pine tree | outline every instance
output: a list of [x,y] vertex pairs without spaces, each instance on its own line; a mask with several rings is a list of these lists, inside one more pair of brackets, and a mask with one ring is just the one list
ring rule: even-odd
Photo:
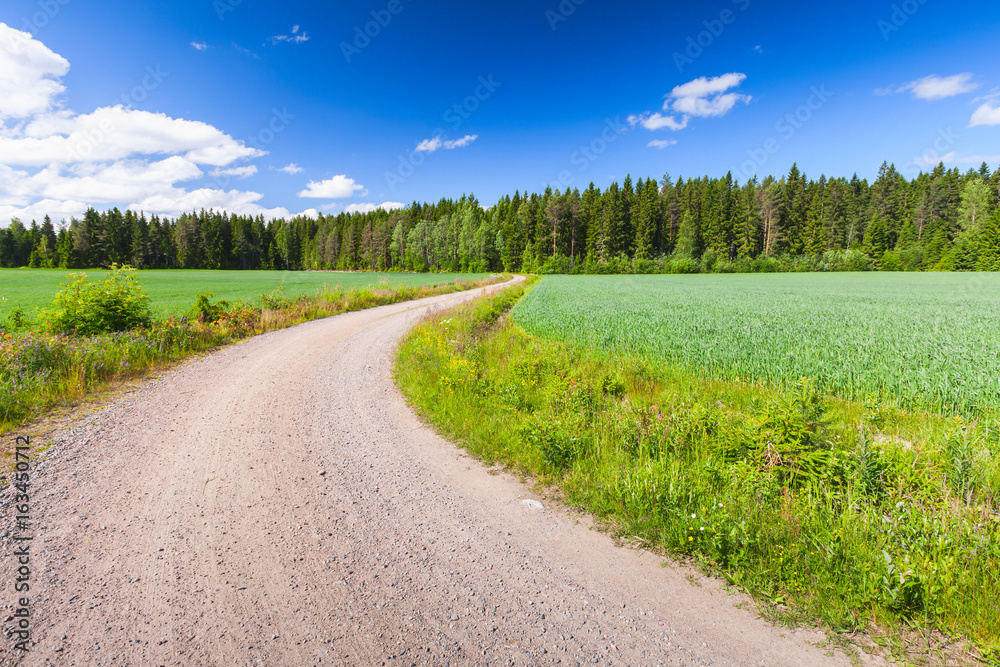
[[1000,271],[1000,207],[997,207],[992,216],[983,223],[982,231],[979,237],[979,244],[976,268],[980,271]]

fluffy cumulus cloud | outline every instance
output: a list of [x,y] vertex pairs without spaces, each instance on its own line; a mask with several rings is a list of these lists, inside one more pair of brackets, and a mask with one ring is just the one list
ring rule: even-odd
[[266,218],[286,218],[292,215],[289,210],[283,207],[267,208],[258,204],[263,195],[255,192],[202,188],[190,191],[172,188],[161,193],[152,194],[131,203],[128,208],[135,210],[154,211],[173,216],[177,216],[183,213],[203,209],[224,210],[252,216],[262,215]]
[[725,116],[739,103],[748,104],[752,98],[748,95],[732,91],[746,79],[746,75],[741,73],[730,73],[715,77],[702,77],[676,87],[666,96],[661,112],[629,115],[628,121],[633,127],[639,125],[649,130],[669,129],[676,131],[685,129],[692,118],[710,118]]
[[199,51],[203,51],[208,49],[207,43],[203,42],[196,42],[192,41],[191,44],[192,47]]
[[291,163],[287,165],[278,169],[278,171],[281,171],[290,175],[295,175],[304,171],[304,170],[295,163]]
[[915,98],[931,101],[947,98],[974,91],[979,85],[971,80],[973,76],[970,72],[944,77],[939,77],[935,75],[930,75],[900,86],[876,90],[876,94],[882,95],[893,93],[901,93],[909,91]]
[[370,203],[357,203],[348,205],[344,211],[349,214],[354,213],[369,213],[380,209],[388,211],[401,209],[405,208],[405,204],[397,202],[385,202],[378,205]]
[[262,151],[248,146],[206,123],[168,117],[164,115],[117,106],[97,108],[93,113],[78,115],[64,109],[35,117],[18,131],[0,136],[0,163],[39,167],[47,165],[113,161],[138,156],[182,154],[193,162],[220,167],[241,159],[263,156]]
[[57,99],[65,90],[60,80],[69,71],[69,62],[26,33],[0,23],[0,120],[9,118],[20,119],[48,111],[55,105]]
[[257,167],[247,162],[266,154],[208,124],[135,109],[119,104],[80,114],[63,106],[63,81],[70,64],[32,36],[0,22],[0,225],[12,218],[39,219],[47,214],[56,220],[82,215],[88,206],[126,206],[152,213],[174,215],[201,208],[227,209],[231,212],[272,217],[289,215],[284,208],[266,208],[260,204],[261,193],[192,186],[192,182],[208,176],[246,178],[257,174]]
[[367,192],[364,187],[345,175],[337,175],[330,179],[319,181],[310,181],[307,185],[306,189],[298,193],[298,197],[307,198],[338,199],[348,198],[359,194],[363,197]]
[[974,113],[970,122],[970,127],[982,125],[1000,125],[1000,102],[986,102],[979,107]]
[[417,151],[424,152],[434,152],[440,149],[451,150],[468,146],[478,138],[478,135],[467,135],[459,139],[453,140],[443,140],[441,136],[436,136],[430,139],[426,139],[420,142],[416,148]]

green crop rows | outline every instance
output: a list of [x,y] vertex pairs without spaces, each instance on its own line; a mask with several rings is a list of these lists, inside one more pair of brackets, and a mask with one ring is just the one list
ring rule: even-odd
[[1000,408],[1000,274],[803,274],[659,276],[548,276],[514,309],[514,319],[530,333],[575,342],[609,352],[654,356],[691,371],[725,379],[741,378],[786,387],[802,377],[812,377],[829,393],[860,401],[869,397],[908,408],[972,414]]

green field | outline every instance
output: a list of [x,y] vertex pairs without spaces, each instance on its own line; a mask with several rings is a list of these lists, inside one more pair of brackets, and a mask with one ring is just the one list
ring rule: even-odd
[[[447,283],[458,279],[477,280],[487,277],[487,274],[444,274],[304,272],[258,271],[159,270],[140,271],[141,282],[152,303],[155,316],[181,315],[192,306],[198,293],[213,292],[216,299],[252,301],[280,286],[284,286],[284,295],[291,297],[311,294],[326,285],[331,287],[339,285],[347,289],[368,287],[387,280],[391,285],[421,286]],[[51,307],[54,295],[74,270],[18,269],[0,269],[0,318],[18,306],[30,315],[34,309]],[[101,280],[107,272],[101,270],[83,270],[91,280]]]
[[[959,274],[885,275],[780,275],[657,277],[546,277],[518,302],[522,286],[427,319],[407,335],[400,347],[396,375],[405,396],[442,432],[488,463],[498,462],[558,489],[563,499],[604,519],[616,534],[706,565],[761,601],[762,608],[782,619],[820,623],[846,643],[865,633],[907,664],[1000,664],[1000,445],[997,396],[1000,276]],[[831,400],[831,393],[862,398]]]
[[609,352],[652,356],[688,370],[723,379],[747,378],[785,387],[804,376],[816,378],[824,390],[851,399],[875,398],[905,407],[972,413],[1000,408],[1000,274],[868,274],[793,274],[658,276],[551,276],[544,279],[514,310],[515,320],[532,334],[579,343]]

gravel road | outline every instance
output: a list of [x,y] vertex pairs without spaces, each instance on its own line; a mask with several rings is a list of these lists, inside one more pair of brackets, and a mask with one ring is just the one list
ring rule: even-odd
[[[392,354],[401,336],[430,309],[453,305],[473,295],[465,292],[352,313],[257,337],[181,365],[55,434],[55,445],[39,456],[32,480],[32,650],[21,655],[6,636],[0,649],[2,664],[45,665],[623,665],[850,665],[844,654],[815,647],[820,634],[773,627],[738,605],[747,601],[680,565],[665,566],[651,553],[618,547],[585,518],[540,500],[527,485],[506,474],[488,470],[419,422],[392,383]],[[14,558],[0,564],[7,624],[12,626]],[[11,553],[11,488],[2,491],[4,553]]]

